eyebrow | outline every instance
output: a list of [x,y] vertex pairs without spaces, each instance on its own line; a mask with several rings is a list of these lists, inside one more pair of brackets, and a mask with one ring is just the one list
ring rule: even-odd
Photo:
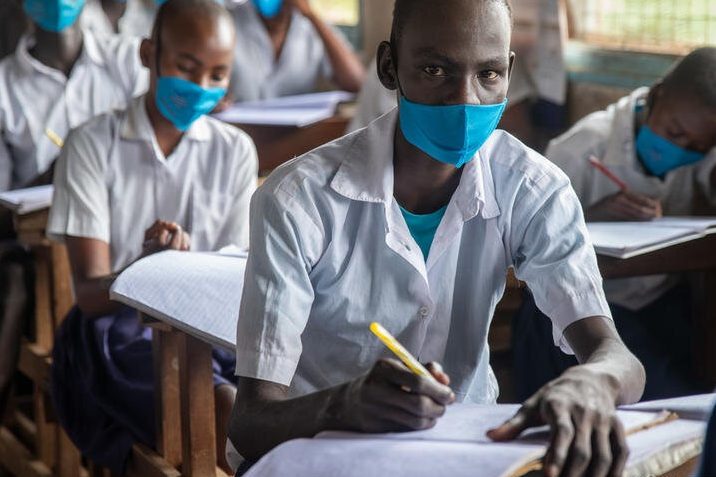
[[[416,50],[414,57],[425,60],[436,60],[452,66],[455,66],[459,64],[455,60],[431,47],[424,47]],[[496,57],[487,58],[479,62],[481,67],[492,68],[506,68],[508,64],[508,59],[500,56],[494,56]]]
[[192,61],[198,65],[200,66],[204,63],[201,61],[193,55],[188,53],[183,52],[178,54],[179,57]]

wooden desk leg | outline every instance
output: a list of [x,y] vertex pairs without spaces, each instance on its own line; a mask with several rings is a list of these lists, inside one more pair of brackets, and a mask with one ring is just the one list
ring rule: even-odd
[[52,273],[52,285],[54,325],[58,327],[67,315],[74,303],[74,299],[71,284],[71,272],[66,249],[64,245],[53,243],[50,250]]
[[178,468],[182,461],[182,424],[180,401],[179,363],[179,333],[171,331],[167,332],[153,329],[153,349],[154,355],[156,392],[155,396],[157,413],[157,450],[167,463],[174,467]]
[[716,385],[716,271],[695,274],[692,283],[694,309],[695,313],[694,320],[694,351],[694,368],[697,372],[697,377],[707,386],[713,389]]
[[182,475],[194,477],[204,477],[216,474],[216,445],[215,410],[211,346],[187,335],[181,334],[179,356],[182,422],[182,442],[183,446]]
[[51,265],[51,260],[47,249],[38,247],[33,250],[35,260],[35,343],[43,350],[49,353],[53,346],[54,334],[54,323],[52,309],[52,301],[51,292],[52,288]]
[[39,384],[34,384],[33,395],[33,405],[34,421],[36,425],[35,443],[37,458],[45,464],[49,468],[54,468],[56,461],[56,454],[57,430],[59,426],[51,422],[47,413],[45,393]]
[[55,474],[59,477],[75,477],[80,475],[81,461],[81,456],[79,451],[67,435],[62,427],[58,425],[57,428],[58,432],[57,437],[58,442],[57,449],[58,454],[57,459],[57,469]]

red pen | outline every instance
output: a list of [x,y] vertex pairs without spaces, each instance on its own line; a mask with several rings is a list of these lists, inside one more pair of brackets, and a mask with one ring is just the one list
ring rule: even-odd
[[592,155],[588,159],[589,163],[598,170],[603,173],[606,177],[612,181],[623,191],[627,190],[629,188],[624,181],[623,181],[612,172],[602,163],[600,159]]

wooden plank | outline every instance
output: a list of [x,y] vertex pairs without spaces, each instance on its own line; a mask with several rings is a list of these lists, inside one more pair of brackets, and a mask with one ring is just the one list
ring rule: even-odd
[[57,439],[58,443],[56,447],[57,455],[57,460],[56,477],[74,477],[80,475],[81,471],[81,456],[79,451],[74,445],[61,426],[56,426],[57,430]]
[[217,466],[216,455],[216,440],[213,375],[211,346],[183,333],[180,335],[179,358],[182,428],[182,474],[191,477],[202,477],[215,474]]
[[660,477],[690,477],[694,475],[698,465],[700,461],[700,457],[695,457],[682,464],[676,468],[666,473],[661,475]]
[[18,233],[23,232],[38,232],[44,234],[49,216],[49,208],[22,215],[13,214],[13,218],[15,229]]
[[56,329],[68,314],[75,302],[72,289],[72,281],[70,265],[66,249],[64,244],[53,243],[50,250],[52,277],[52,288],[54,325]]
[[153,349],[155,372],[156,393],[155,393],[157,416],[157,450],[164,460],[174,467],[178,468],[182,461],[182,420],[180,398],[179,356],[179,332],[166,332],[153,329]]
[[46,400],[44,391],[39,385],[35,384],[33,394],[33,409],[34,421],[36,426],[35,445],[35,454],[39,460],[45,464],[48,468],[53,468],[56,462],[57,431],[58,427],[56,424],[49,422],[47,414]]
[[49,387],[49,376],[51,364],[51,359],[48,355],[48,351],[44,348],[32,343],[25,342],[21,347],[18,366],[19,370],[33,381],[37,385],[46,391]]
[[52,473],[50,468],[42,462],[34,458],[30,450],[23,446],[7,428],[3,427],[0,430],[0,461],[4,467],[16,476],[29,477],[52,477]]
[[692,281],[692,301],[694,308],[693,322],[694,336],[693,349],[694,369],[697,377],[706,386],[713,389],[716,385],[716,293],[716,271],[695,274],[691,277]]
[[51,263],[49,255],[49,250],[44,248],[38,248],[33,251],[35,262],[35,344],[48,352],[52,349],[54,337],[54,326],[52,302],[52,286]]
[[163,459],[157,453],[146,447],[141,445],[135,445],[132,450],[132,454],[128,464],[126,473],[127,477],[181,477],[182,475],[179,471]]

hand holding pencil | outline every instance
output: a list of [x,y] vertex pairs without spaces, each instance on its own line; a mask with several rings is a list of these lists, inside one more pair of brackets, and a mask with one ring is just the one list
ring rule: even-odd
[[600,221],[646,221],[663,216],[662,206],[659,200],[632,191],[624,181],[608,168],[596,156],[589,156],[589,164],[619,187],[619,192],[606,197],[590,207],[585,212],[586,220],[591,222]]

